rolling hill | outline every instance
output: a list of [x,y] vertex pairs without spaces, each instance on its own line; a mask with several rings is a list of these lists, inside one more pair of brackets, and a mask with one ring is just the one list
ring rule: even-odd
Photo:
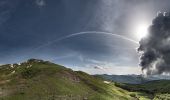
[[120,83],[116,83],[115,85],[129,91],[134,92],[142,92],[148,94],[152,100],[154,99],[155,100],[170,100],[170,80],[154,80],[156,81],[151,81],[141,84],[130,84]]
[[[156,83],[158,84],[153,85],[150,83],[138,85],[127,84],[107,81],[102,78],[90,75],[81,71],[74,71],[63,66],[46,61],[35,59],[29,59],[28,61],[18,64],[11,64],[1,65],[0,68],[0,100],[150,100],[154,98],[164,98],[169,96],[169,89],[170,85],[168,85],[170,82],[168,81],[162,81]],[[155,88],[160,91],[156,92],[148,92],[147,88],[153,90],[151,91],[156,91]]]
[[31,59],[27,61],[20,64],[9,64],[0,66],[0,100],[132,100],[136,98],[130,96],[130,92],[127,91],[115,86],[114,83],[104,82],[102,79],[92,76],[80,71],[74,71],[72,70],[56,64],[46,61],[34,59]]

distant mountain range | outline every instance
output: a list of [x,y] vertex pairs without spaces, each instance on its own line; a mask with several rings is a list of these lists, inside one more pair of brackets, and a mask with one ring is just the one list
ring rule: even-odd
[[152,75],[148,76],[138,75],[111,75],[104,74],[100,75],[96,75],[94,76],[100,77],[106,80],[114,82],[125,83],[135,84],[139,84],[155,80],[162,80],[167,79],[165,80],[170,80],[170,76],[160,75]]

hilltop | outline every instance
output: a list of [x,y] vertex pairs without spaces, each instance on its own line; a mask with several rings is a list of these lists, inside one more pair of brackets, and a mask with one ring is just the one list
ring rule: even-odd
[[31,59],[27,61],[19,64],[9,64],[0,66],[0,99],[3,100],[129,100],[127,99],[132,100],[136,98],[132,97],[131,97],[129,92],[115,86],[114,83],[106,82],[99,78],[89,75],[86,73],[79,71],[74,71],[63,66],[59,65],[46,61],[34,59]]

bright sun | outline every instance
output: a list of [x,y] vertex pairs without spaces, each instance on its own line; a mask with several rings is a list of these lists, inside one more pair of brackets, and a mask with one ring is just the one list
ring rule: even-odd
[[137,38],[140,40],[141,39],[147,36],[148,32],[148,25],[146,24],[142,24],[138,25],[136,29],[136,33],[135,33]]

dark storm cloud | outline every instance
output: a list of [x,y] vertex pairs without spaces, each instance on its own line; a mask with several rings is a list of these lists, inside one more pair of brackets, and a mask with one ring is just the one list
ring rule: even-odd
[[138,51],[142,53],[140,60],[141,60],[140,65],[142,66],[142,70],[146,72],[145,73],[150,75],[151,74],[157,74],[170,73],[170,13],[165,13],[167,12],[161,13],[159,12],[157,16],[153,21],[151,26],[149,28],[149,33],[148,37],[142,39],[139,43],[140,43],[140,48],[139,46]]

